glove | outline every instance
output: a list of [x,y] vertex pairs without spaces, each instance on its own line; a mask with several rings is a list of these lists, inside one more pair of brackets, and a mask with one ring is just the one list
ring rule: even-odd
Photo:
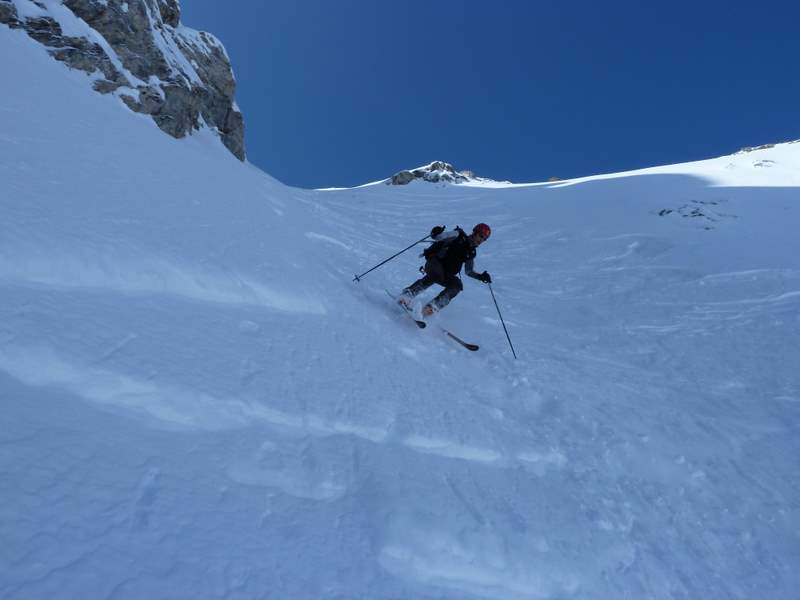
[[487,271],[485,271],[478,275],[479,280],[483,282],[488,284],[492,283],[492,280],[490,276]]
[[434,226],[431,231],[430,236],[434,238],[439,235],[445,231],[445,227],[443,226]]

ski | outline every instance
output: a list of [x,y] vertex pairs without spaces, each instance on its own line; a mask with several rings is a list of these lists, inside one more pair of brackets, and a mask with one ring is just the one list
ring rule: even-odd
[[[420,329],[426,328],[427,324],[426,322],[415,318],[411,310],[397,301],[397,297],[387,290],[385,290],[387,294],[403,311],[406,314],[411,318]],[[476,344],[469,343],[461,339],[457,336],[443,327],[440,327],[441,331],[451,339],[459,344],[468,350],[473,351],[473,352],[479,350],[479,346]]]
[[447,336],[461,345],[467,349],[471,351],[476,351],[480,348],[478,345],[469,343],[462,340],[455,335],[449,331],[443,328],[441,329]]
[[387,290],[385,290],[387,294],[396,303],[409,318],[413,320],[416,325],[421,329],[424,329],[427,325],[426,321],[417,320],[410,309],[398,302],[398,298],[393,295],[392,293]]
[[[428,325],[425,321],[421,321],[414,317],[414,314],[409,307],[404,306],[397,301],[397,297],[388,290],[384,290],[389,297],[399,306],[420,329],[425,329]],[[471,344],[463,340],[451,331],[449,331],[443,327],[439,327],[445,335],[455,342],[463,346],[468,350],[472,352],[476,351],[481,347],[476,344]]]

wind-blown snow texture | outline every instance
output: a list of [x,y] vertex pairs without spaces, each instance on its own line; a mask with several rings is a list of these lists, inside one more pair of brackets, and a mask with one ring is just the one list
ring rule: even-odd
[[[329,191],[290,189],[223,150],[213,138],[168,139],[148,118],[130,113],[116,98],[96,94],[21,32],[0,28],[4,89],[0,101],[0,598],[66,598],[679,599],[796,599],[799,587],[800,323],[800,143],[690,164],[555,184],[458,186],[423,183]],[[389,304],[382,288],[399,289],[417,277],[417,253],[408,252],[355,284],[351,278],[421,236],[434,224],[471,226],[480,220],[492,224],[494,235],[481,249],[475,266],[488,270],[520,360],[512,358],[487,287],[472,280],[438,320],[482,349],[468,353],[431,327],[421,332]]]

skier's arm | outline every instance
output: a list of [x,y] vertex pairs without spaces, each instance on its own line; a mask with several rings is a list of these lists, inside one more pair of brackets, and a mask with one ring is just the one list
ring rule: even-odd
[[465,274],[472,278],[480,279],[480,274],[474,271],[474,260],[475,259],[471,258],[465,261],[464,265]]
[[470,277],[478,280],[485,283],[491,283],[491,278],[489,274],[485,271],[481,273],[474,272],[474,259],[470,258],[465,261],[465,273]]

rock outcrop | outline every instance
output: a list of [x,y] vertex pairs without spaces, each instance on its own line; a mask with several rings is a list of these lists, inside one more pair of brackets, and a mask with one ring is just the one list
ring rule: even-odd
[[761,150],[769,149],[774,147],[780,144],[791,144],[800,143],[800,139],[798,140],[792,140],[784,142],[780,142],[772,143],[749,147],[743,147],[738,151],[734,153],[735,155],[748,153]]
[[243,118],[234,101],[235,83],[229,59],[222,44],[211,34],[190,29],[180,24],[180,8],[178,0],[67,0],[46,3],[33,0],[0,0],[0,22],[12,28],[24,30],[32,38],[43,44],[54,58],[92,75],[94,89],[100,93],[115,93],[134,111],[151,115],[161,129],[177,139],[205,126],[216,132],[225,146],[240,160],[245,159]]
[[441,161],[434,161],[428,165],[411,170],[404,170],[397,173],[385,183],[393,185],[405,185],[417,179],[421,179],[433,183],[445,182],[450,183],[465,183],[471,181],[476,181],[482,179],[476,177],[469,171],[458,172],[451,164]]

